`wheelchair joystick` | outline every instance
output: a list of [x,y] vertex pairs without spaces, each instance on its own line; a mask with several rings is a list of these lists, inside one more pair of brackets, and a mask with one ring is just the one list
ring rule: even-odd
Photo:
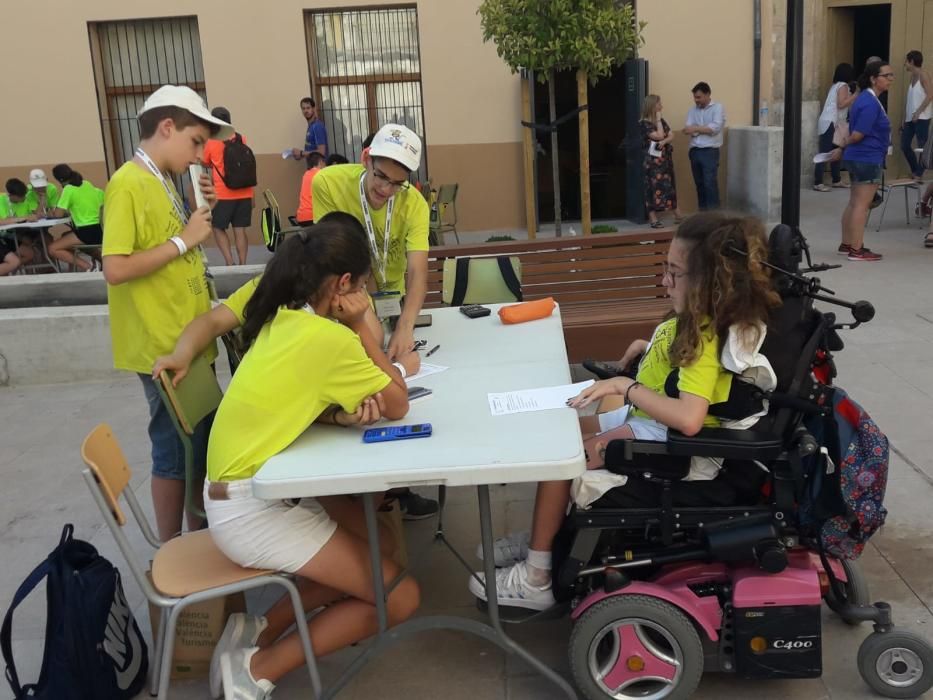
[[852,309],[853,316],[858,323],[866,323],[871,321],[875,315],[875,310],[872,304],[866,300],[856,301]]

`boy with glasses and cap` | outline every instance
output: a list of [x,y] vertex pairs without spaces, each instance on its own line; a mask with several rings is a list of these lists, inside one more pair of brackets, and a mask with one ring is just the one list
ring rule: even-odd
[[[350,214],[362,223],[369,239],[372,269],[369,287],[374,303],[367,313],[367,322],[377,338],[384,339],[382,323],[394,317],[396,326],[389,339],[386,352],[392,362],[414,349],[414,324],[422,308],[427,290],[430,210],[422,194],[410,185],[409,176],[421,166],[422,140],[410,129],[400,124],[386,124],[377,131],[362,158],[362,163],[330,166],[318,173],[312,181],[315,220],[336,210]],[[398,499],[405,518],[410,520],[429,517],[437,511],[437,503],[405,489],[394,494]]]

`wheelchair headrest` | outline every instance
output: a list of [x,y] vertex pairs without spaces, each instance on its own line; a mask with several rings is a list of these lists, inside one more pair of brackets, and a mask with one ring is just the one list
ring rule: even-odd
[[772,231],[769,237],[769,263],[792,273],[797,273],[802,259],[802,248],[799,235],[795,233],[794,229],[785,224],[778,224]]

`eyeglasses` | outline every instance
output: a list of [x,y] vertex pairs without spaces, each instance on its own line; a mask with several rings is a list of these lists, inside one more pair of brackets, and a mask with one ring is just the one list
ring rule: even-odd
[[394,192],[405,190],[409,188],[410,184],[408,180],[397,181],[390,179],[387,175],[373,165],[372,171],[375,178],[381,186],[389,189]]
[[686,272],[678,272],[673,270],[668,262],[662,262],[662,280],[666,277],[670,278],[671,285],[670,283],[671,288],[676,287],[677,280],[686,277],[688,273]]
[[896,76],[897,75],[893,72],[889,72],[885,73],[880,73],[878,77],[882,77],[887,79],[889,80],[893,80]]

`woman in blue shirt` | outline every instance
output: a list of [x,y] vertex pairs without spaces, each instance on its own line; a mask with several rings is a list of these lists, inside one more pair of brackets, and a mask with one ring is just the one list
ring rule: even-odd
[[879,98],[892,85],[895,75],[890,64],[879,61],[875,61],[868,64],[857,82],[861,91],[850,109],[849,120],[850,134],[841,148],[836,150],[835,157],[841,157],[843,166],[849,173],[851,185],[849,202],[842,215],[842,241],[837,251],[852,261],[879,261],[883,256],[864,247],[864,231],[870,206],[882,179],[882,171],[890,142],[891,125]]

